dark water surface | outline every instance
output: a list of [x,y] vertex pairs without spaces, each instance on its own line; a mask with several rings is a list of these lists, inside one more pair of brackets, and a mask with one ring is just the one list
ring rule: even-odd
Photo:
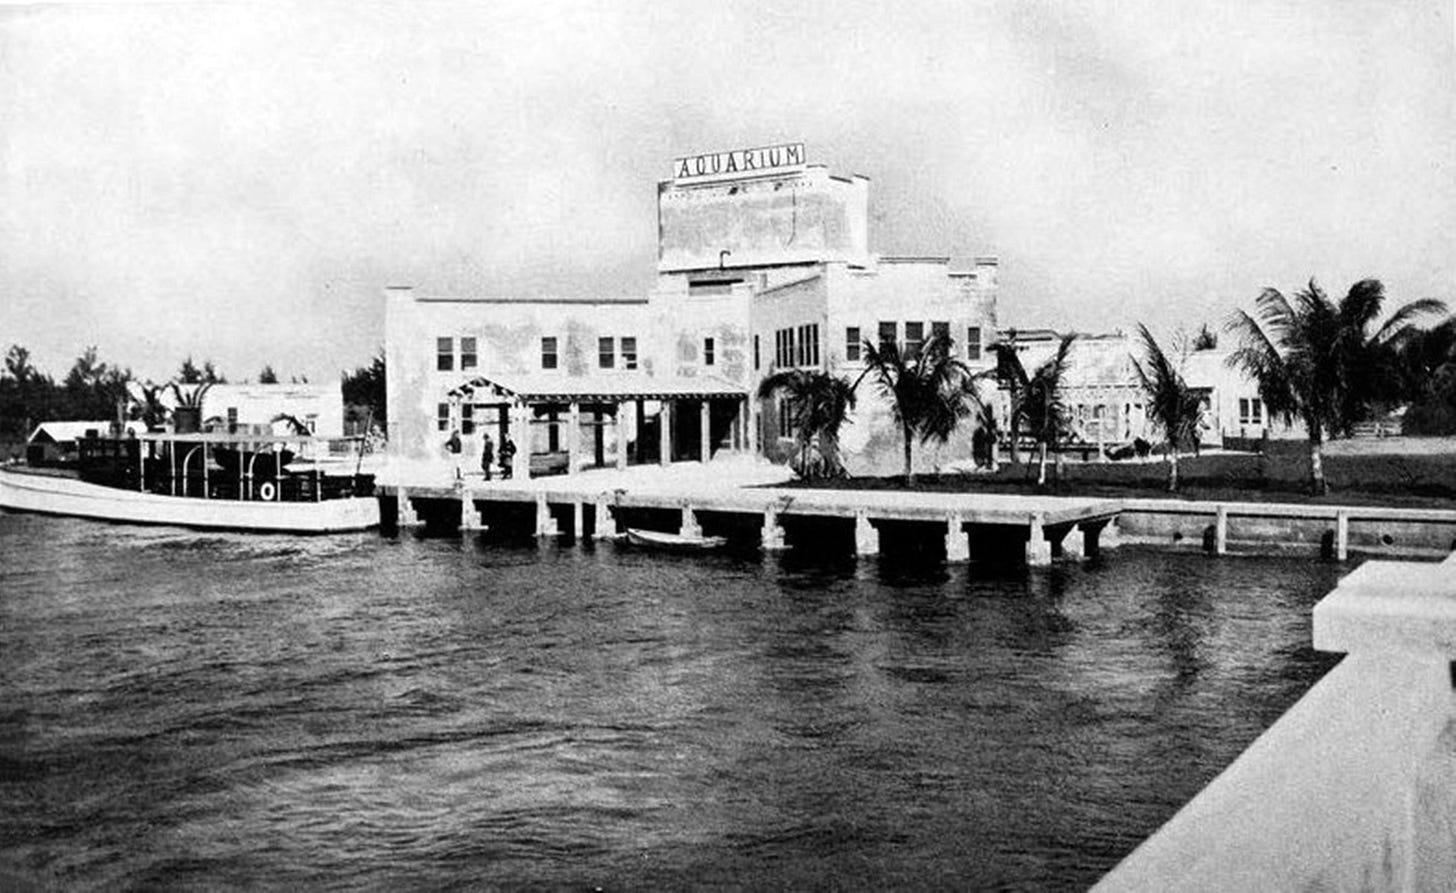
[[1094,564],[1032,571],[959,566],[905,579],[888,565],[747,555],[659,556],[611,544],[482,545],[481,541],[216,535],[0,513],[0,872],[81,888],[684,888],[1083,888],[1095,881],[1219,771],[1334,663],[1309,649],[1309,609],[1350,566],[1118,549]]

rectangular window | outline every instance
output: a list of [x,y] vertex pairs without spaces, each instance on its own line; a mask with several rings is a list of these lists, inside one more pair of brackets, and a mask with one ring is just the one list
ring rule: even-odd
[[753,359],[755,372],[760,369],[760,341],[759,337],[756,333],[753,338]]
[[236,433],[238,429],[239,415],[237,407],[228,407],[226,411],[227,423],[227,428],[229,433]]
[[452,371],[454,362],[454,340],[450,337],[437,338],[437,371]]
[[462,404],[461,409],[461,433],[466,435],[473,434],[475,430],[474,417],[473,411],[475,407],[471,404]]
[[966,346],[967,354],[967,359],[971,361],[978,361],[982,359],[983,352],[982,337],[982,329],[978,326],[970,326],[967,331],[967,342]]
[[446,431],[450,430],[450,412],[448,403],[437,403],[437,427],[439,431]]
[[543,337],[541,340],[541,369],[556,369],[558,364],[557,343],[557,338],[553,337]]
[[1257,398],[1239,398],[1239,413],[1240,425],[1262,426],[1263,409],[1261,400]]
[[477,339],[473,337],[462,337],[460,340],[460,370],[472,369],[477,367]]
[[920,353],[924,340],[924,324],[920,322],[905,322],[905,356],[914,357]]
[[888,349],[888,347],[896,343],[897,339],[897,323],[881,321],[878,325],[878,344],[881,351]]
[[611,369],[615,367],[614,339],[611,337],[603,337],[599,339],[599,368],[606,369]]
[[943,346],[947,348],[950,346],[950,326],[949,322],[941,321],[937,322],[933,321],[931,324],[931,339],[939,338],[946,342]]
[[796,351],[794,359],[796,366],[803,366],[807,364],[808,348],[807,326],[800,325],[795,329],[796,347]]
[[638,366],[636,337],[622,337],[620,345],[620,351],[624,370],[636,370]]
[[860,329],[857,327],[846,327],[845,358],[846,362],[861,362],[861,340]]
[[795,431],[796,413],[794,403],[787,399],[781,399],[778,403],[778,411],[779,429],[778,434],[780,438],[793,438]]
[[819,327],[817,323],[806,326],[806,342],[808,346],[808,361],[809,365],[817,367],[820,363],[819,332]]
[[711,366],[715,364],[715,341],[713,337],[709,337],[704,339],[703,355],[704,359],[704,365]]

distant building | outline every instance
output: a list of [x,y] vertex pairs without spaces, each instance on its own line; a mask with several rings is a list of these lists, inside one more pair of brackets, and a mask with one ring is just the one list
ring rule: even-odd
[[[685,459],[707,460],[725,451],[785,458],[792,448],[792,409],[782,400],[757,398],[758,383],[777,369],[819,369],[857,379],[864,370],[862,344],[892,340],[912,347],[941,332],[951,336],[960,355],[977,370],[989,367],[984,348],[996,329],[997,260],[986,256],[959,270],[944,256],[876,256],[869,251],[868,178],[833,176],[824,166],[807,164],[802,143],[678,158],[658,190],[658,279],[647,296],[572,298],[435,296],[395,287],[386,291],[386,354],[390,450],[405,457],[437,456],[450,432],[458,430],[472,455],[488,431],[497,447],[509,436],[535,468],[611,466]],[[841,434],[847,466],[856,473],[895,471],[901,466],[900,434],[871,382],[860,386],[858,408]],[[971,458],[969,425],[945,446],[917,451],[927,469]]]
[[[78,441],[87,437],[110,437],[115,435],[115,421],[56,421],[39,424],[27,440],[26,461],[31,466],[62,465],[76,462],[78,454]],[[145,432],[145,426],[140,422],[127,422],[124,429],[125,433],[140,435]]]
[[202,401],[202,415],[206,428],[234,433],[290,433],[288,418],[294,419],[311,433],[323,437],[342,437],[344,432],[342,386],[338,383],[326,385],[304,383],[246,384],[214,384],[205,391]]

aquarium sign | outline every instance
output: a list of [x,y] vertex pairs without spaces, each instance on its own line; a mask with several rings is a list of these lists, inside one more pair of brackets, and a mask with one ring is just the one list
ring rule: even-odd
[[674,160],[674,181],[678,183],[690,183],[797,172],[805,168],[805,145],[801,142],[764,147],[742,149],[680,157]]

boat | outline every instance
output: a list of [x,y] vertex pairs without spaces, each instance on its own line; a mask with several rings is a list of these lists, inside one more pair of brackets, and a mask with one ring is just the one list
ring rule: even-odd
[[334,452],[333,444],[358,440],[302,436],[150,433],[122,438],[88,437],[78,441],[78,458],[75,469],[0,467],[0,509],[128,523],[169,525],[206,529],[293,533],[326,533],[365,530],[379,526],[380,512],[371,475],[357,473],[357,464],[316,461],[300,471],[288,467],[293,456],[311,454],[321,459]]
[[627,533],[628,542],[634,545],[668,550],[691,551],[719,548],[727,544],[726,537],[678,534],[634,528],[628,528]]

